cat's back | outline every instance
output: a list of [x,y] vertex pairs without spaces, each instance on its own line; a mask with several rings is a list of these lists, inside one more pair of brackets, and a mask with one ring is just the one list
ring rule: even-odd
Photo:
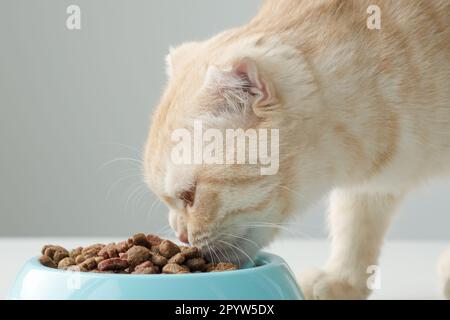
[[[338,41],[346,41],[353,37],[357,39],[364,36],[368,41],[376,34],[383,35],[384,45],[388,46],[393,42],[405,41],[409,40],[422,41],[422,45],[430,45],[438,49],[450,52],[450,1],[446,0],[266,0],[255,18],[241,32],[259,32],[273,35],[276,34],[286,42],[293,44],[297,41],[301,43],[316,38],[321,42],[316,43],[317,46],[332,45]],[[367,20],[373,12],[373,7],[378,7],[381,21],[381,30],[373,30],[368,27]],[[328,42],[330,36],[335,36],[335,41]]]
[[[337,109],[358,113],[369,118],[386,118],[379,126],[385,130],[388,123],[397,123],[397,130],[405,130],[399,135],[405,138],[401,142],[404,152],[398,163],[403,164],[415,158],[415,163],[422,163],[421,170],[440,172],[441,168],[447,167],[450,156],[450,87],[450,0],[267,0],[259,13],[243,32],[252,32],[278,38],[284,43],[296,48],[312,70],[322,96]],[[373,6],[378,6],[380,15],[380,29],[369,28],[367,22],[373,12]],[[387,134],[384,138],[394,139]],[[431,166],[428,170],[424,164]]]

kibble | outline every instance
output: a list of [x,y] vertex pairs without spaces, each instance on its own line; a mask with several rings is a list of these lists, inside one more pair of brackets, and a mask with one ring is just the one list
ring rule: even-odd
[[174,274],[185,273],[189,273],[189,268],[185,266],[176,264],[177,263],[168,263],[163,267],[162,272],[168,274]]
[[134,269],[134,267],[150,259],[151,258],[151,254],[150,250],[145,247],[141,246],[132,246],[126,253],[126,258],[125,258],[128,262],[129,266],[133,269]]
[[139,234],[135,234],[132,238],[132,244],[136,246],[142,246],[148,248],[152,247],[151,246],[151,245],[148,241],[146,235],[142,233],[137,233]]
[[176,254],[168,260],[168,264],[169,263],[183,264],[184,263],[186,259],[184,255],[181,252]]
[[67,257],[63,259],[57,264],[58,269],[66,269],[70,266],[75,265],[75,261],[74,259],[70,257]]
[[160,254],[168,259],[170,258],[181,251],[181,249],[176,244],[169,240],[164,240],[160,243],[159,248],[159,250]]
[[136,274],[155,274],[159,273],[159,267],[155,266],[151,261],[147,261],[135,267],[134,271],[131,273]]
[[199,249],[196,247],[187,247],[183,246],[182,248],[181,246],[181,252],[185,257],[187,259],[196,258],[201,256]]
[[147,235],[147,240],[151,246],[159,246],[160,244],[163,240],[159,237],[155,235],[151,234]]
[[211,263],[207,262],[197,247],[179,246],[172,241],[163,239],[155,235],[138,233],[124,241],[106,244],[97,243],[86,247],[78,247],[70,251],[58,245],[45,245],[41,251],[42,255],[38,260],[44,266],[68,271],[123,274],[139,274],[143,275],[154,274],[179,274],[236,270],[237,266],[228,262]]
[[206,268],[206,263],[205,259],[201,257],[196,257],[198,258],[192,258],[186,261],[185,265],[192,271],[204,271]]
[[76,259],[77,256],[81,255],[82,249],[84,248],[80,247],[77,247],[79,248],[76,248],[70,251],[69,256],[74,259]]
[[97,264],[96,257],[90,257],[83,261],[80,265],[81,268],[88,270],[92,270],[96,268],[97,266]]
[[57,268],[57,266],[55,262],[49,257],[45,255],[44,255],[40,257],[39,260],[42,265],[52,268]]
[[101,261],[98,265],[98,270],[103,271],[119,271],[127,269],[129,266],[128,261],[124,259],[118,258],[112,258]]
[[151,258],[152,263],[157,266],[161,267],[167,264],[168,263],[168,259],[163,256],[159,254],[153,254]]
[[221,262],[213,266],[213,269],[210,271],[212,272],[229,271],[238,269],[237,268],[237,266],[231,263],[223,262]]
[[102,248],[98,253],[98,255],[106,259],[110,258],[114,258],[119,256],[119,253],[117,249],[117,245],[114,243],[110,243]]

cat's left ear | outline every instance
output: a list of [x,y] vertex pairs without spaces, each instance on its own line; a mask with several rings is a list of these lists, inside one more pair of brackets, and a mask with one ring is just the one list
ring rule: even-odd
[[276,103],[276,99],[274,89],[269,80],[263,77],[255,61],[248,57],[244,57],[237,60],[233,63],[231,71],[219,71],[215,66],[209,67],[206,78],[206,83],[213,83],[220,90],[235,92],[238,96],[243,93],[248,95],[256,114],[257,112],[263,108],[274,105]]

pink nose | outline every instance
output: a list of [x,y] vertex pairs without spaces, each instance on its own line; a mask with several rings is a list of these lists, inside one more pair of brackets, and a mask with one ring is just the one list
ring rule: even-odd
[[183,231],[179,233],[178,236],[179,240],[184,243],[189,243],[188,236],[186,231]]

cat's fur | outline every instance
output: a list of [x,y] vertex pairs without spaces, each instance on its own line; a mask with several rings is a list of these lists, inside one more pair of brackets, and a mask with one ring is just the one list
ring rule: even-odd
[[[168,57],[170,81],[153,118],[145,155],[146,178],[152,189],[170,206],[170,224],[181,238],[201,247],[207,253],[209,244],[217,254],[242,259],[243,254],[238,247],[251,256],[259,246],[264,246],[272,240],[277,230],[271,223],[280,223],[331,191],[329,223],[332,242],[332,255],[323,270],[312,270],[301,275],[301,285],[307,298],[325,299],[336,298],[366,298],[369,293],[366,283],[368,266],[376,264],[383,239],[397,206],[405,193],[425,179],[445,173],[450,166],[450,2],[446,0],[271,0],[265,2],[257,16],[249,24],[222,33],[206,41],[187,43],[173,50]],[[210,127],[227,128],[243,127],[280,129],[280,169],[277,175],[263,176],[252,166],[195,165],[175,166],[170,162],[171,132],[180,127],[190,128],[194,119],[201,119]],[[368,5],[377,5],[381,8],[382,30],[368,30],[366,23]],[[448,265],[442,274],[450,274]]]

